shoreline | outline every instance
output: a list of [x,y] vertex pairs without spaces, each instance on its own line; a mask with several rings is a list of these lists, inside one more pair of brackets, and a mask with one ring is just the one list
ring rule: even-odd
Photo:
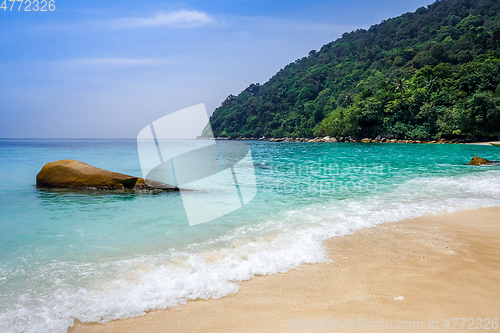
[[308,143],[329,142],[352,143],[400,143],[423,144],[464,144],[487,145],[495,145],[500,146],[500,141],[477,141],[461,139],[455,139],[425,140],[398,139],[376,138],[365,138],[357,140],[350,137],[335,138],[327,136],[326,137],[304,138],[295,138],[291,137],[277,138],[253,138],[239,137],[235,138],[225,137],[218,137],[214,138],[197,136],[196,139],[201,140],[217,140],[240,141],[257,141],[280,142],[297,142]]
[[300,327],[316,322],[327,326],[335,321],[321,323],[324,318],[347,321],[359,318],[374,322],[382,319],[391,323],[421,321],[425,326],[420,331],[428,331],[428,323],[438,320],[439,330],[447,328],[442,326],[447,318],[500,318],[500,206],[429,215],[393,223],[385,223],[344,236],[335,237],[324,242],[330,262],[300,266],[285,273],[267,276],[259,276],[241,283],[239,292],[220,299],[198,300],[188,302],[175,309],[149,311],[145,316],[116,320],[105,324],[76,322],[67,332],[215,332],[296,331]]

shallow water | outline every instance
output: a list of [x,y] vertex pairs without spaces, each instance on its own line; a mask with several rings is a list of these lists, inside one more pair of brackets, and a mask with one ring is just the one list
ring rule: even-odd
[[[135,140],[25,140],[1,139],[0,144],[0,180],[3,190],[0,194],[0,331],[5,332],[64,332],[76,318],[82,321],[103,321],[143,314],[147,310],[179,305],[189,299],[219,297],[238,291],[238,282],[259,274],[283,272],[298,265],[326,260],[321,240],[385,222],[394,222],[410,217],[500,204],[500,166],[465,166],[474,155],[500,161],[500,147],[471,145],[405,144],[285,143],[247,142],[251,149],[258,191],[256,197],[241,209],[206,223],[189,226],[180,193],[126,193],[47,191],[35,188],[35,176],[45,163],[66,158],[76,159],[101,168],[138,176],[142,175]],[[218,188],[192,193],[197,196],[212,196],[231,184],[222,184]],[[200,143],[185,141],[184,145],[196,145]]]

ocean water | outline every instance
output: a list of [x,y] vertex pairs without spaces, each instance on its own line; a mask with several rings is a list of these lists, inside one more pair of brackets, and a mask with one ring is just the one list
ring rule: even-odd
[[[500,161],[500,148],[492,146],[421,144],[272,143],[247,141],[253,158],[258,194],[241,209],[206,223],[189,226],[180,193],[130,193],[51,191],[36,189],[34,178],[44,164],[56,160],[70,158],[112,171],[141,176],[136,140],[56,140],[0,139],[0,331],[5,332],[65,332],[75,319],[85,322],[102,322],[144,314],[148,310],[179,306],[191,299],[219,298],[238,291],[239,282],[256,276],[284,272],[304,263],[314,263],[326,260],[322,240],[385,222],[396,222],[406,218],[472,208],[500,205],[500,166],[466,166],[473,155]],[[205,190],[192,195],[209,196],[214,194]],[[200,143],[192,140],[182,144],[195,146]]]

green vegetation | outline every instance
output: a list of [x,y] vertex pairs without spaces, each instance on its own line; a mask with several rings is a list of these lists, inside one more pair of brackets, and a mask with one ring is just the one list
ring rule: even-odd
[[311,51],[308,56],[286,66],[263,85],[252,84],[237,96],[231,95],[213,113],[210,122],[215,136],[244,137],[277,137],[350,136],[354,138],[381,136],[400,139],[463,138],[496,137],[500,135],[500,33],[499,0],[443,0],[373,26],[366,30],[356,30],[322,47],[320,51]]

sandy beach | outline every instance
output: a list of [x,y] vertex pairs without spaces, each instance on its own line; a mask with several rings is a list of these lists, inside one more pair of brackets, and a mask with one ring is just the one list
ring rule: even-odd
[[493,318],[500,318],[500,206],[443,214],[426,216],[394,223],[386,223],[345,236],[333,238],[325,242],[330,262],[303,266],[283,274],[257,277],[241,283],[239,293],[220,299],[190,301],[176,309],[150,311],[145,316],[113,321],[106,324],[88,323],[76,323],[68,332],[274,332],[301,331],[308,328],[323,329],[353,329],[369,331],[388,329],[399,329],[409,331],[439,331],[489,327],[489,331],[496,331]]
[[468,144],[481,145],[488,145],[486,146],[493,145],[500,145],[500,141],[489,141],[485,142],[481,142],[471,143]]

